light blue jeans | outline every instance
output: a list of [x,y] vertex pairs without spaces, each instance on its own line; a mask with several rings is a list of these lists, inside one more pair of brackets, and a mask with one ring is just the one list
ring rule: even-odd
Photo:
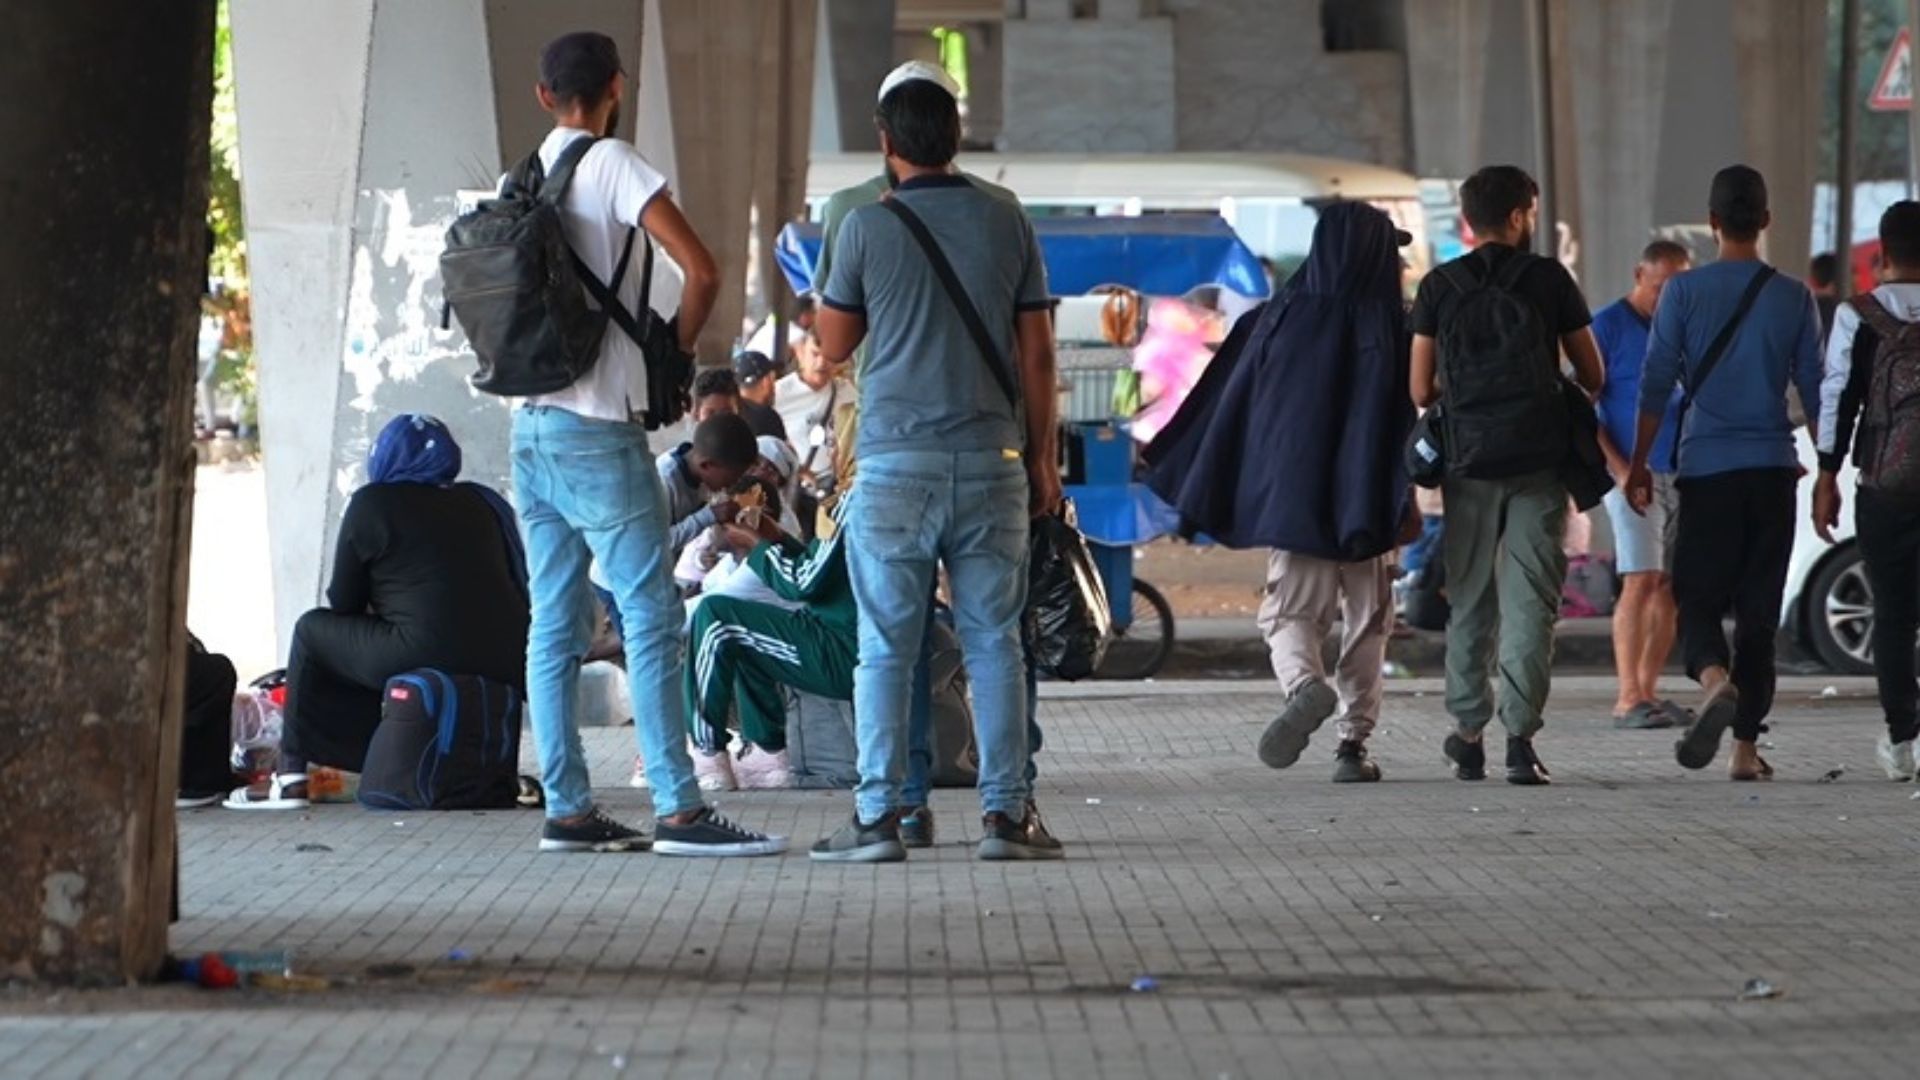
[[528,703],[549,818],[568,818],[588,812],[595,805],[576,719],[579,668],[591,640],[595,608],[588,576],[590,562],[597,559],[620,613],[637,741],[659,817],[694,809],[704,804],[685,744],[682,608],[672,580],[666,497],[640,426],[591,419],[554,407],[522,407],[514,412],[512,428],[512,476],[527,555],[532,608],[528,644]]
[[936,568],[945,563],[953,600],[954,618],[973,693],[983,810],[1022,819],[1029,794],[1025,663],[1021,646],[1029,526],[1027,481],[1023,462],[1000,451],[937,452],[911,451],[862,456],[850,507],[848,563],[859,611],[859,653],[854,694],[860,780],[854,797],[859,818],[869,822],[902,805],[914,669],[920,658]]

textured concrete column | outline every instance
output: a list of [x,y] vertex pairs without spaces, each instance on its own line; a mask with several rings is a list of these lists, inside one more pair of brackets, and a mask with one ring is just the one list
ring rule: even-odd
[[473,366],[461,334],[439,331],[440,295],[437,260],[460,190],[492,187],[502,167],[484,0],[348,0],[319,6],[294,0],[250,0],[232,10],[244,189],[255,285],[254,304],[277,623],[283,648],[294,619],[318,600],[328,569],[332,537],[348,496],[360,482],[363,457],[377,428],[397,412],[428,411],[446,420],[464,445],[467,477],[501,487],[507,482],[506,402],[474,393],[465,382]]
[[172,799],[177,781],[191,503],[191,408],[199,298],[205,287],[205,216],[214,0],[64,0],[10,8],[0,88],[0,215],[9,233],[0,247],[0,321],[9,335],[0,362],[0,645],[8,661],[0,667],[0,831],[6,838],[0,876],[0,976],[91,983],[150,977],[164,958],[175,864]]
[[873,124],[874,93],[894,64],[895,0],[819,0],[812,148],[822,152],[878,151],[878,137]]

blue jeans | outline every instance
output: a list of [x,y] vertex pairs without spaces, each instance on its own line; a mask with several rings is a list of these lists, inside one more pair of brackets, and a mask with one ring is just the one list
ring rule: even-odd
[[1000,451],[937,452],[909,451],[863,456],[849,509],[847,558],[859,612],[859,653],[854,694],[860,779],[854,799],[861,820],[872,821],[902,805],[902,783],[906,777],[913,675],[922,651],[936,567],[946,565],[954,603],[954,617],[973,693],[983,809],[1022,819],[1029,792],[1025,663],[1020,642],[1028,544],[1027,483],[1023,462]]
[[513,414],[512,475],[527,555],[532,607],[528,644],[528,703],[549,818],[574,818],[595,806],[576,719],[579,668],[592,636],[594,607],[588,573],[591,560],[599,562],[620,615],[637,739],[658,815],[665,817],[703,805],[685,743],[686,704],[682,680],[682,607],[672,580],[666,500],[643,430],[636,425],[591,419],[554,407],[522,407]]
[[[927,805],[930,797],[933,760],[930,667],[933,643],[932,628],[933,618],[930,616],[913,676],[908,735],[908,767],[900,798],[902,807],[919,807]],[[1043,733],[1037,721],[1038,693],[1038,672],[1023,634],[1022,648],[1026,671],[1027,760],[1024,773],[1030,794],[1038,773],[1035,757],[1043,747]]]

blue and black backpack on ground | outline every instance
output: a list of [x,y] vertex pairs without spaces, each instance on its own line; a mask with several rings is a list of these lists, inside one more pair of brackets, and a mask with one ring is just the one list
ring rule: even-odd
[[513,687],[473,675],[450,675],[431,668],[397,675],[386,683],[381,721],[369,747],[359,785],[358,801],[369,809],[412,810],[508,809],[516,807],[519,790],[517,768],[523,713],[520,695]]

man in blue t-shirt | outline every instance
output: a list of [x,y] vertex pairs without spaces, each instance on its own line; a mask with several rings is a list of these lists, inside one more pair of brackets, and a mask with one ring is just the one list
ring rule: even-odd
[[[1757,171],[1737,164],[1715,174],[1708,211],[1719,246],[1719,260],[1668,282],[1654,318],[1645,364],[1628,497],[1634,510],[1645,513],[1652,503],[1654,483],[1649,463],[1676,385],[1684,381],[1692,398],[1679,426],[1678,481],[1681,511],[1672,575],[1687,671],[1707,691],[1702,707],[1675,749],[1680,765],[1696,770],[1710,763],[1728,726],[1736,738],[1729,774],[1736,780],[1768,779],[1773,771],[1757,753],[1757,740],[1771,707],[1775,682],[1774,639],[1795,531],[1795,485],[1801,471],[1785,394],[1791,382],[1805,401],[1818,401],[1822,376],[1817,308],[1805,284],[1778,274],[1760,259],[1759,236],[1771,223],[1765,181]],[[1736,624],[1731,650],[1722,624],[1730,612]],[[1717,339],[1724,350],[1709,369]]]
[[[1619,691],[1613,711],[1615,727],[1638,729],[1673,727],[1682,717],[1680,707],[1657,696],[1657,680],[1674,645],[1676,616],[1669,578],[1678,499],[1670,467],[1676,410],[1670,407],[1653,450],[1653,498],[1644,516],[1630,510],[1623,487],[1615,487],[1604,499],[1614,533],[1616,566],[1624,584],[1612,620]],[[1656,240],[1645,248],[1634,271],[1634,286],[1626,296],[1595,313],[1591,328],[1606,366],[1606,382],[1596,405],[1601,423],[1599,442],[1611,473],[1620,485],[1627,479],[1639,412],[1642,369],[1655,308],[1667,279],[1691,268],[1689,251],[1671,240]]]

